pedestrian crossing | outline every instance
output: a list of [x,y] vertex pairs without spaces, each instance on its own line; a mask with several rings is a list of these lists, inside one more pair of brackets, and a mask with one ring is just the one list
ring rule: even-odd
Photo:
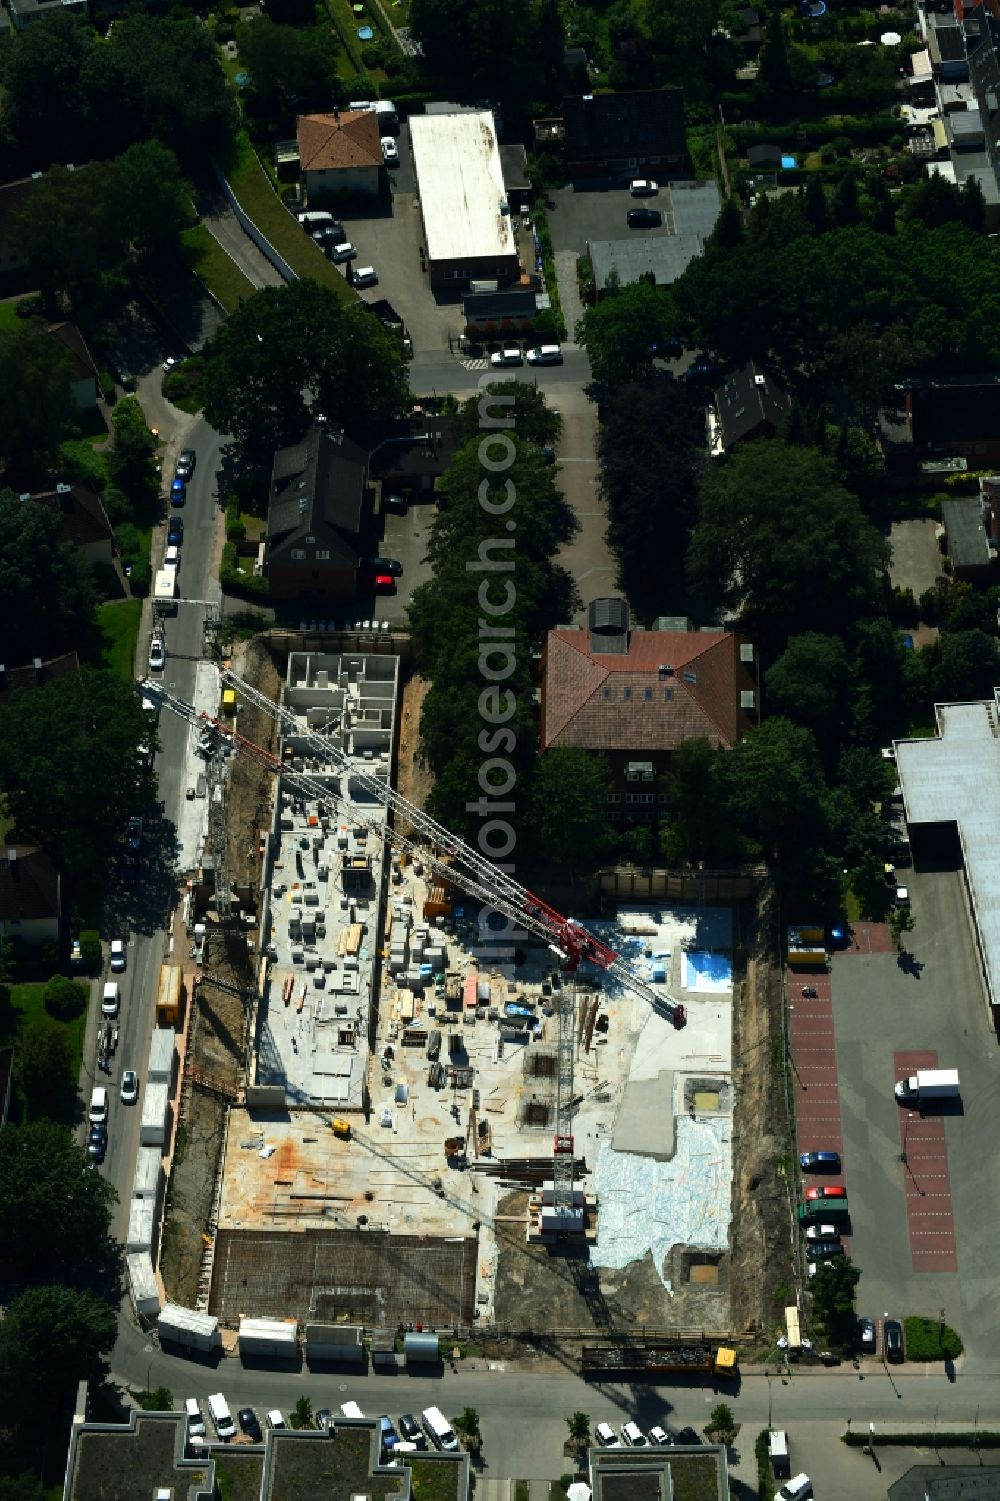
[[490,362],[488,358],[478,358],[474,359],[463,359],[460,363],[468,370],[482,370],[490,367]]

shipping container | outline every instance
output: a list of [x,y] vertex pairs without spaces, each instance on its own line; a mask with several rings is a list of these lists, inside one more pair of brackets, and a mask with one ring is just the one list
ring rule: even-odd
[[179,1017],[182,993],[182,971],[180,966],[175,964],[163,964],[160,970],[156,1008],[157,1027],[169,1027],[175,1025]]
[[143,1096],[140,1130],[140,1141],[141,1145],[165,1147],[168,1137],[168,1130],[170,1107],[168,1086],[163,1083],[147,1083]]
[[132,1198],[130,1202],[128,1227],[125,1246],[126,1252],[137,1252],[146,1251],[155,1257],[155,1243],[157,1227],[157,1213],[155,1201],[151,1198]]
[[161,1306],[151,1254],[147,1251],[127,1253],[126,1264],[130,1294],[137,1317],[147,1324],[156,1319],[160,1312]]
[[170,1028],[156,1027],[152,1033],[147,1071],[147,1081],[154,1083],[165,1083],[172,1087],[174,1080],[174,1067],[176,1055],[175,1034]]
[[167,1303],[162,1310],[157,1321],[157,1328],[160,1339],[194,1349],[208,1351],[219,1347],[221,1342],[217,1317],[177,1305]]
[[260,1318],[241,1318],[239,1325],[239,1351],[241,1356],[266,1357],[281,1359],[296,1359],[298,1354],[298,1325],[296,1320],[284,1320]]

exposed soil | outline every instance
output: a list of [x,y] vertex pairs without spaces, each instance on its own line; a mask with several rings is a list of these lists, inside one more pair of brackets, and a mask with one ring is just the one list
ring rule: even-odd
[[[275,779],[273,774],[247,754],[237,754],[233,759],[226,791],[227,805],[228,855],[231,884],[235,887],[256,886],[260,872],[260,834],[270,826]],[[258,637],[235,647],[233,655],[233,670],[264,695],[276,701],[280,697],[282,676],[264,640]],[[276,721],[257,707],[240,699],[237,727],[241,736],[271,753],[276,754],[278,735]]]
[[[420,808],[424,807],[433,784],[433,777],[427,764],[419,755],[419,730],[423,701],[430,687],[430,680],[414,675],[403,684],[401,694],[399,743],[397,753],[396,790],[406,799]],[[400,832],[409,832],[401,827]]]

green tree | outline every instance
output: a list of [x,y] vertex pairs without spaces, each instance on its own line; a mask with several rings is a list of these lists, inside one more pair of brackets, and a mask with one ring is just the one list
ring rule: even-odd
[[901,950],[903,936],[914,929],[914,921],[911,909],[906,906],[894,906],[888,914],[887,923],[892,941],[897,950]]
[[343,86],[335,71],[336,54],[334,34],[322,28],[277,24],[268,16],[260,16],[238,27],[236,37],[240,60],[251,75],[253,100],[263,114],[270,115],[292,108],[301,113],[308,109],[328,110],[331,105],[343,102]]
[[142,409],[136,397],[124,397],[116,403],[113,413],[113,443],[108,461],[110,473],[115,486],[129,498],[133,508],[155,496],[158,491],[158,473],[155,460],[156,441],[148,426]]
[[812,1281],[813,1309],[814,1322],[825,1331],[827,1344],[833,1351],[845,1355],[855,1353],[857,1333],[855,1306],[855,1292],[861,1273],[849,1258],[841,1256],[820,1264]]
[[964,226],[980,235],[986,232],[986,204],[982,188],[977,178],[973,176],[968,176],[959,191],[959,219]]
[[57,339],[47,336],[41,326],[33,323],[0,334],[0,409],[5,414],[0,432],[0,459],[7,484],[25,490],[44,488],[48,479],[48,468],[74,417],[71,388],[72,366],[68,351]]
[[539,854],[553,865],[565,865],[567,872],[582,875],[610,851],[614,841],[607,820],[607,795],[611,785],[610,773],[603,757],[575,747],[549,749],[539,761],[531,780],[529,813],[531,827]]
[[995,638],[978,629],[942,633],[937,648],[928,654],[932,664],[931,679],[935,702],[952,702],[991,698],[994,686],[1000,679],[1000,645]]
[[724,250],[729,249],[741,242],[744,233],[743,214],[738,197],[732,196],[724,200],[721,211],[707,243],[707,247],[718,247]]
[[[30,152],[30,159],[41,167],[65,157],[68,142],[74,142],[75,159],[86,161],[90,153],[86,62],[99,46],[95,31],[81,19],[62,9],[25,29],[18,39],[24,46],[7,46],[0,55],[8,126],[14,138]],[[85,149],[77,154],[76,144],[82,144]]]
[[473,1452],[478,1452],[482,1442],[479,1416],[477,1410],[468,1406],[454,1419],[454,1426],[465,1438],[467,1448]]
[[562,418],[558,410],[550,406],[543,389],[515,379],[490,381],[478,395],[463,402],[454,418],[454,431],[459,447],[474,440],[477,445],[483,434],[483,413],[490,421],[502,420],[509,425],[509,430],[521,443],[552,447],[558,440],[562,430]]
[[54,974],[47,982],[44,995],[45,1010],[56,1020],[64,1022],[70,1021],[81,1015],[86,1007],[89,993],[88,987],[84,984],[60,974]]
[[732,1444],[737,1432],[737,1423],[731,1408],[728,1404],[720,1403],[712,1410],[706,1430],[714,1434],[722,1444]]
[[854,171],[849,168],[841,177],[834,191],[830,207],[833,225],[837,228],[847,228],[859,224],[861,220],[861,212],[857,181]]
[[667,785],[669,817],[661,832],[661,852],[670,866],[704,863],[709,866],[726,865],[742,858],[740,836],[727,801],[727,790],[721,777],[721,762],[727,752],[715,749],[706,738],[696,738],[681,742],[672,754]]
[[790,638],[787,647],[766,674],[766,701],[770,712],[784,717],[810,730],[823,750],[829,765],[835,764],[840,745],[847,730],[849,718],[849,656],[843,641],[838,637],[808,632]]
[[41,1285],[59,1278],[79,1288],[117,1289],[119,1249],[110,1238],[112,1204],[118,1199],[113,1187],[102,1175],[92,1172],[84,1151],[60,1125],[41,1120],[16,1127],[8,1125],[0,1134],[0,1261],[7,1286]]
[[649,374],[653,366],[654,353],[653,346],[669,337],[673,331],[671,302],[664,292],[644,280],[631,285],[608,290],[594,307],[586,308],[576,330],[576,337],[586,348],[594,378],[598,383],[611,386],[628,381],[637,381]]
[[139,749],[149,731],[137,694],[108,670],[82,669],[78,675],[16,691],[0,713],[0,782],[20,836],[47,847],[65,874],[94,887],[118,839],[124,814],[150,800],[153,794],[152,776]]
[[297,1400],[290,1414],[290,1424],[293,1429],[306,1429],[314,1427],[312,1400],[306,1395],[301,1395]]
[[538,30],[537,13],[528,0],[427,0],[413,0],[408,18],[412,34],[420,44],[426,69],[430,75],[451,81],[459,81],[474,92],[503,90],[508,96],[529,97],[539,81]]
[[0,1501],[46,1501],[46,1491],[39,1477],[29,1470],[19,1475],[0,1475]]
[[190,188],[182,176],[174,153],[155,139],[133,144],[114,162],[109,187],[111,212],[117,231],[132,250],[142,256],[159,259],[178,250],[181,230],[194,219]]
[[896,223],[896,213],[890,189],[885,179],[880,176],[875,176],[868,181],[867,188],[869,223],[876,232],[890,235],[895,233]]
[[160,1386],[150,1391],[133,1392],[136,1402],[142,1410],[152,1412],[171,1412],[174,1407],[174,1399],[172,1391],[164,1386]]
[[4,1395],[4,1412],[18,1415],[18,1420],[33,1429],[44,1427],[50,1413],[72,1395],[79,1381],[98,1382],[108,1373],[105,1357],[113,1348],[117,1334],[116,1308],[91,1293],[60,1285],[30,1286],[8,1305],[0,1325],[0,1389]]
[[645,21],[654,49],[665,58],[684,58],[689,60],[708,49],[721,15],[721,0],[709,0],[704,5],[697,0],[645,0]]
[[[124,96],[133,104],[134,111],[124,111],[126,130],[118,149],[137,141],[155,141],[172,151],[182,165],[201,169],[208,155],[227,148],[237,124],[237,108],[220,61],[219,52],[211,32],[193,17],[132,13],[118,19],[108,36],[104,64],[119,77]],[[178,80],[183,79],[183,103],[178,106]]]
[[577,1452],[581,1452],[589,1447],[591,1442],[591,1433],[590,1420],[587,1413],[577,1410],[566,1420],[569,1431],[569,1439],[572,1446]]
[[767,719],[721,758],[716,769],[718,783],[743,832],[775,867],[785,867],[783,874],[811,859],[813,851],[829,848],[829,808],[826,785],[815,740],[808,730],[778,717]]
[[16,1080],[27,1118],[33,1120],[45,1119],[71,1124],[74,1116],[76,1098],[76,1086],[73,1051],[66,1030],[62,1027],[46,1022],[37,1022],[24,1027],[18,1034],[14,1060]]
[[331,291],[305,279],[282,288],[267,288],[242,302],[221,327],[206,350],[203,384],[206,418],[219,430],[231,433],[247,459],[269,465],[275,448],[300,439],[318,413],[358,442],[376,441],[403,409],[407,383],[401,343],[376,321],[363,304],[344,302]]
[[762,91],[776,101],[782,101],[792,93],[793,82],[781,9],[776,4],[769,12],[763,35],[759,60],[758,81]]
[[12,215],[11,238],[21,254],[31,263],[38,285],[53,316],[59,313],[57,293],[64,293],[72,306],[79,306],[105,270],[119,266],[125,243],[113,219],[107,186],[110,175],[96,169],[71,171],[57,163],[31,188]]
[[86,648],[93,638],[95,598],[89,569],[76,548],[59,541],[59,516],[41,505],[15,499],[10,491],[0,491],[0,637],[7,666],[21,665],[36,656],[45,658],[73,648]]
[[829,214],[822,176],[817,171],[809,175],[804,192],[804,205],[806,217],[813,235],[822,235],[829,228]]
[[731,456],[707,470],[701,486],[700,517],[693,535],[688,559],[697,584],[712,598],[740,608],[766,654],[782,648],[790,636],[806,630],[839,636],[860,618],[877,612],[889,552],[883,538],[865,518],[856,498],[840,484],[832,462],[812,449],[770,440],[739,447]]

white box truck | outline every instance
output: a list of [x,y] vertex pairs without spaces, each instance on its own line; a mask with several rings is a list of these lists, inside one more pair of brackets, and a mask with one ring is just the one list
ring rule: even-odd
[[956,1098],[960,1092],[959,1073],[954,1069],[937,1069],[935,1070],[919,1070],[914,1074],[897,1082],[895,1086],[895,1094],[898,1102],[914,1104],[937,1099]]
[[173,567],[163,567],[157,571],[154,583],[154,601],[159,608],[173,613],[177,611],[177,600],[179,591],[177,569]]

